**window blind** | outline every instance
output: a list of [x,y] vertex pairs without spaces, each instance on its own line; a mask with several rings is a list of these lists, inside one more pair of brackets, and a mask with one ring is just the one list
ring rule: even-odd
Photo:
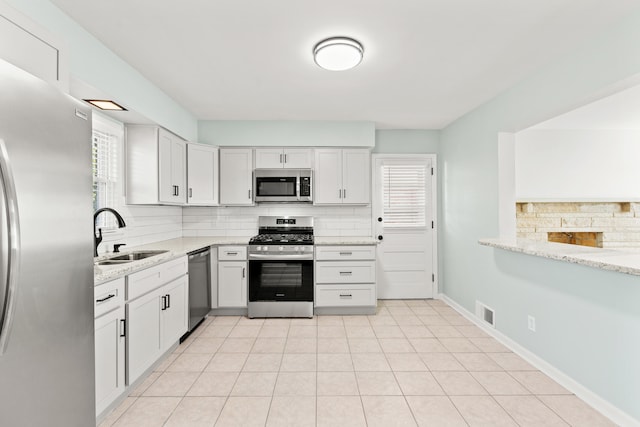
[[[118,146],[119,138],[106,132],[94,128],[92,132],[93,198],[93,203],[94,211],[103,207],[114,207],[116,204],[116,193],[118,182]],[[116,228],[115,218],[111,215],[103,215],[98,218],[98,226],[102,228]]]
[[383,211],[385,227],[425,227],[426,193],[426,185],[427,167],[423,164],[391,164],[382,166]]

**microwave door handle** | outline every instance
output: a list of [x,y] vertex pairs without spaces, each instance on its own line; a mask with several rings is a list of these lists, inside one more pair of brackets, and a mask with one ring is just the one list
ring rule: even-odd
[[1,243],[2,247],[1,255],[2,269],[6,268],[3,280],[0,284],[1,301],[5,308],[0,314],[0,357],[6,352],[14,318],[17,294],[19,281],[18,281],[20,257],[20,225],[14,178],[7,149],[4,140],[0,139],[0,192],[2,196],[0,200],[0,211],[2,227],[2,238],[6,240]]

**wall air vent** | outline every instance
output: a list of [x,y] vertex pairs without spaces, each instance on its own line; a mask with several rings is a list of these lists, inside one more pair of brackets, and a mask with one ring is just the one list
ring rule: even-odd
[[478,317],[486,323],[495,329],[495,312],[493,309],[478,301],[476,301],[475,313],[477,317]]

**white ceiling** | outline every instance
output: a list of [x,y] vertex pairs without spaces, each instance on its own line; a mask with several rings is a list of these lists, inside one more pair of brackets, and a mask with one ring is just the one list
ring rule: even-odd
[[[51,0],[59,7],[171,97],[201,120],[363,120],[376,122],[376,128],[440,129],[519,81],[539,67],[568,51],[639,6],[638,0],[328,0],[320,2],[300,0],[187,0],[183,1],[131,0],[90,1],[82,0]],[[311,54],[313,45],[325,37],[344,35],[358,39],[365,47],[365,58],[357,68],[344,72],[324,71],[314,64]]]

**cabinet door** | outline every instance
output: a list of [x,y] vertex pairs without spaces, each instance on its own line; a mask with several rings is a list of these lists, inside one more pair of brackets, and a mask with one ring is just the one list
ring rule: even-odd
[[182,204],[186,201],[186,143],[176,136],[163,129],[159,129],[158,134],[158,162],[159,166],[158,175],[158,200],[163,203]]
[[290,149],[284,149],[284,154],[283,158],[284,162],[284,168],[297,169],[308,169],[312,168],[312,157],[313,153],[311,149],[298,149],[292,148]]
[[218,262],[218,307],[247,307],[247,277],[246,262],[225,262]]
[[343,158],[342,169],[343,183],[342,204],[369,204],[371,199],[370,194],[371,170],[370,172],[370,152],[366,149],[343,149]]
[[161,351],[163,352],[176,343],[183,334],[187,332],[188,324],[188,287],[187,276],[184,276],[162,287],[162,294],[161,298],[164,297],[164,306],[161,306],[161,321]]
[[255,151],[255,165],[256,169],[273,168],[282,168],[284,165],[284,157],[282,148],[257,148]]
[[187,144],[188,188],[187,203],[191,205],[205,205],[209,206],[218,204],[218,150],[216,147],[193,144]]
[[186,144],[184,141],[174,137],[171,144],[171,179],[176,188],[175,195],[172,200],[176,203],[183,204],[186,202],[187,191],[186,182]]
[[175,195],[175,190],[172,173],[172,135],[164,130],[159,128],[158,137],[158,162],[159,166],[158,175],[158,180],[159,184],[158,191],[158,198],[160,202],[173,203]]
[[315,149],[314,204],[338,204],[342,203],[342,150],[338,149]]
[[253,205],[252,182],[252,168],[253,164],[252,157],[252,149],[220,149],[220,203],[223,205]]
[[100,415],[125,389],[125,355],[124,318],[125,311],[123,306],[95,319],[95,350],[96,414]]
[[160,316],[161,288],[126,304],[127,326],[127,340],[126,344],[127,362],[127,384],[129,385],[139,378],[161,355]]

